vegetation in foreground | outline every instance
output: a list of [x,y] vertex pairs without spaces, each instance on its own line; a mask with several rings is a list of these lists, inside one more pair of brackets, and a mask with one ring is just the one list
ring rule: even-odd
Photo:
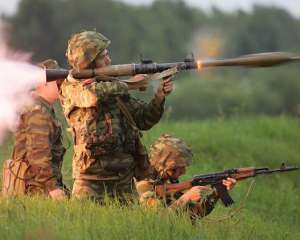
[[[298,172],[292,173],[260,177],[239,183],[232,193],[236,203],[232,209],[224,209],[220,204],[214,212],[206,218],[200,221],[194,226],[190,224],[188,217],[183,215],[179,217],[165,209],[148,210],[134,204],[124,207],[110,201],[104,208],[90,202],[80,202],[72,200],[67,202],[56,203],[46,199],[30,199],[0,200],[0,233],[1,239],[144,239],[270,239],[300,239],[300,210],[298,206],[300,195],[299,184],[300,176]],[[161,123],[143,137],[147,145],[164,132],[171,133],[186,140],[192,147],[195,153],[193,166],[190,167],[187,177],[204,172],[220,171],[227,168],[247,166],[260,166],[279,167],[283,161],[290,165],[299,165],[300,143],[300,125],[298,119],[284,117],[268,118],[217,120],[195,122]],[[67,182],[71,186],[71,151],[70,147],[64,163],[64,175]],[[0,147],[0,160],[5,159],[11,150],[10,141]]]

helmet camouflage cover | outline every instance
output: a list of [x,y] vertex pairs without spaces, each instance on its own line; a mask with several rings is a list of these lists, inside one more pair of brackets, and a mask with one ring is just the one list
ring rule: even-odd
[[155,170],[161,174],[167,170],[172,169],[178,167],[184,167],[190,165],[193,155],[191,149],[187,146],[185,142],[168,134],[163,134],[150,146],[149,157],[150,163]]
[[84,32],[77,33],[72,35],[68,43],[68,47],[66,53],[67,58],[69,63],[74,69],[78,70],[83,69],[89,66],[95,59],[97,55],[105,50],[110,44],[110,40],[103,35],[95,31],[82,31]]
[[44,60],[44,61],[39,63],[38,66],[42,68],[51,69],[59,69],[59,65],[56,60],[52,59],[46,59],[48,60]]

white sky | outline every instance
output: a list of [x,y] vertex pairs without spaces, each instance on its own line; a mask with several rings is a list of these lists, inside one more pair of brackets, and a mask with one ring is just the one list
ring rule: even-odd
[[[296,16],[300,17],[300,0],[184,0],[192,6],[196,6],[208,9],[213,5],[214,5],[222,9],[230,11],[235,9],[240,8],[247,10],[250,10],[253,3],[257,3],[269,5],[275,5],[284,7]],[[17,4],[20,0],[0,0],[0,12],[12,13],[16,8]],[[152,2],[152,0],[119,0],[126,2],[134,4],[148,4]],[[44,1],[50,1],[46,0]]]

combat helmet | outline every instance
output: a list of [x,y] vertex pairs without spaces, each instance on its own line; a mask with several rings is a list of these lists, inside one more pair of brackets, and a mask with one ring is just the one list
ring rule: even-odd
[[[47,59],[37,64],[40,67],[46,69],[59,69],[60,67],[57,61],[53,59]],[[64,79],[58,79],[57,78],[56,83],[58,87],[59,88],[60,88],[62,83]]]
[[84,69],[90,65],[95,59],[97,55],[105,50],[110,44],[110,40],[103,35],[95,31],[82,31],[84,32],[77,33],[72,35],[68,43],[68,47],[66,52],[66,56],[70,65],[77,70]]
[[163,134],[150,146],[149,157],[150,163],[153,168],[161,175],[168,170],[173,169],[177,167],[185,167],[190,165],[193,156],[192,151],[182,140],[174,137],[168,134]]
[[39,67],[47,69],[59,69],[59,65],[57,61],[53,59],[49,59],[45,60],[39,63],[38,64]]

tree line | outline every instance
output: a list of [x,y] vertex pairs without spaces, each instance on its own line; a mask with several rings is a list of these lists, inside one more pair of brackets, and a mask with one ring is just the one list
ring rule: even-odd
[[[78,31],[95,29],[108,37],[112,42],[110,50],[114,63],[137,62],[141,59],[152,59],[156,61],[179,61],[192,52],[197,56],[208,58],[227,57],[258,52],[277,51],[299,51],[300,33],[300,21],[285,10],[277,7],[270,7],[255,5],[250,13],[241,10],[231,13],[223,12],[215,7],[209,14],[200,9],[189,6],[182,0],[157,0],[147,6],[134,6],[115,0],[53,0],[49,1],[39,0],[21,0],[15,15],[2,17],[10,33],[9,43],[13,48],[33,52],[33,60],[37,62],[49,58],[57,59],[63,67],[67,66],[65,55],[68,40],[71,34]],[[248,70],[221,70],[201,75],[185,75],[186,81],[179,81],[177,92],[170,99],[170,110],[175,104],[177,111],[181,105],[185,115],[179,113],[172,110],[170,116],[175,119],[188,118],[202,118],[222,116],[262,114],[275,115],[284,113],[297,114],[300,101],[298,94],[300,87],[297,80],[298,70],[297,66],[273,70],[248,72]],[[195,85],[200,86],[196,91]]]

